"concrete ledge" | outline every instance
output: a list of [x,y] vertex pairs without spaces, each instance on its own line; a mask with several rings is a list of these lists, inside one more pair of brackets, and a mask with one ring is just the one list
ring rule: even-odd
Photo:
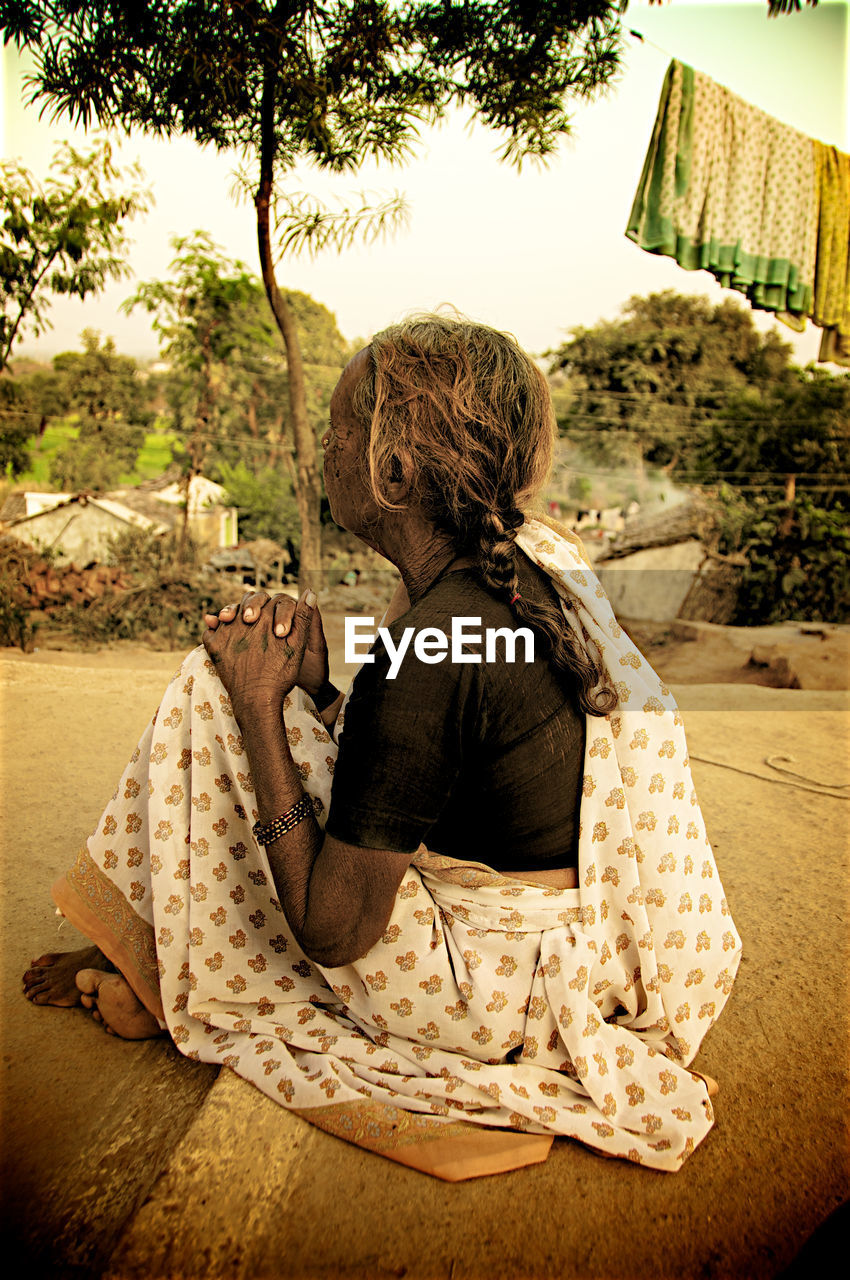
[[3,692],[4,730],[0,791],[5,809],[3,1079],[5,1229],[30,1275],[197,1280],[408,1277],[412,1280],[635,1280],[706,1276],[715,1280],[777,1277],[816,1226],[850,1193],[850,1164],[844,1135],[848,1102],[848,802],[759,778],[766,755],[791,754],[805,774],[843,780],[849,745],[847,694],[719,685],[679,687],[692,755],[720,759],[742,773],[694,761],[695,778],[727,894],[746,949],[735,992],[695,1064],[720,1081],[716,1128],[680,1173],[666,1176],[600,1158],[569,1141],[558,1141],[545,1165],[470,1183],[442,1184],[319,1133],[227,1072],[210,1088],[211,1070],[180,1058],[166,1042],[127,1043],[108,1038],[83,1012],[35,1008],[21,998],[18,978],[32,956],[76,944],[51,913],[47,888],[95,823],[172,669],[128,675],[104,665],[61,670],[20,662]]

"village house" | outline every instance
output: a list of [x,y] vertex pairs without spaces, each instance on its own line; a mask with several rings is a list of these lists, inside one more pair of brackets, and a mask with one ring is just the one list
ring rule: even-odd
[[[162,534],[179,527],[184,517],[185,485],[167,474],[139,486],[117,489],[104,494],[19,492],[9,496],[0,512],[0,525],[17,539],[43,552],[50,550],[59,563],[72,561],[81,565],[108,559],[110,539],[130,528]],[[202,476],[195,476],[190,483],[187,521],[190,534],[197,545],[209,553],[234,546],[238,540],[238,514],[236,508],[224,506],[225,489]]]

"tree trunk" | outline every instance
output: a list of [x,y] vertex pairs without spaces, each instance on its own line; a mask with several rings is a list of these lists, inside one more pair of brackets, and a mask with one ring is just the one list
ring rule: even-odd
[[787,505],[787,509],[777,527],[777,532],[780,537],[786,538],[790,536],[794,520],[794,506],[796,498],[796,473],[786,474],[785,481],[784,500]]
[[202,342],[203,362],[203,376],[201,392],[196,409],[194,428],[189,443],[189,467],[184,478],[185,500],[178,549],[178,560],[182,563],[186,561],[189,536],[191,488],[191,479],[202,474],[204,459],[209,447],[209,438],[211,426],[211,414],[216,396],[212,382],[212,352],[211,343],[212,325],[204,333]]
[[257,415],[257,407],[258,389],[255,381],[252,385],[251,393],[247,408],[247,418],[249,430],[253,438],[257,441],[259,434]]
[[255,200],[260,261],[264,286],[276,323],[283,338],[287,357],[289,401],[296,465],[295,497],[301,526],[301,542],[299,568],[299,587],[303,590],[307,585],[318,591],[322,585],[320,514],[320,483],[316,458],[316,441],[308,419],[303,361],[293,315],[276,282],[270,239],[270,206],[272,193],[275,143],[274,104],[275,70],[267,66],[264,72],[261,122],[260,181]]

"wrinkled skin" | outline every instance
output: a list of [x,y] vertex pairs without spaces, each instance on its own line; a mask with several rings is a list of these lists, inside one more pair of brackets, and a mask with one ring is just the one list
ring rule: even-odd
[[285,594],[270,595],[262,591],[245,595],[240,605],[227,605],[216,614],[205,615],[207,627],[202,641],[230,697],[237,720],[242,728],[254,716],[274,707],[278,716],[284,696],[297,686],[313,697],[328,680],[328,652],[320,614],[311,591],[304,592],[297,603]]

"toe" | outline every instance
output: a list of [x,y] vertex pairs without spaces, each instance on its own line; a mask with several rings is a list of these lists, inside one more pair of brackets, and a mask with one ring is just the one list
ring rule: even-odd
[[[96,997],[102,975],[96,970],[88,968],[79,970],[76,975],[75,980],[76,986],[83,995],[85,1004],[85,996]],[[91,1007],[93,1001],[86,1006]]]

